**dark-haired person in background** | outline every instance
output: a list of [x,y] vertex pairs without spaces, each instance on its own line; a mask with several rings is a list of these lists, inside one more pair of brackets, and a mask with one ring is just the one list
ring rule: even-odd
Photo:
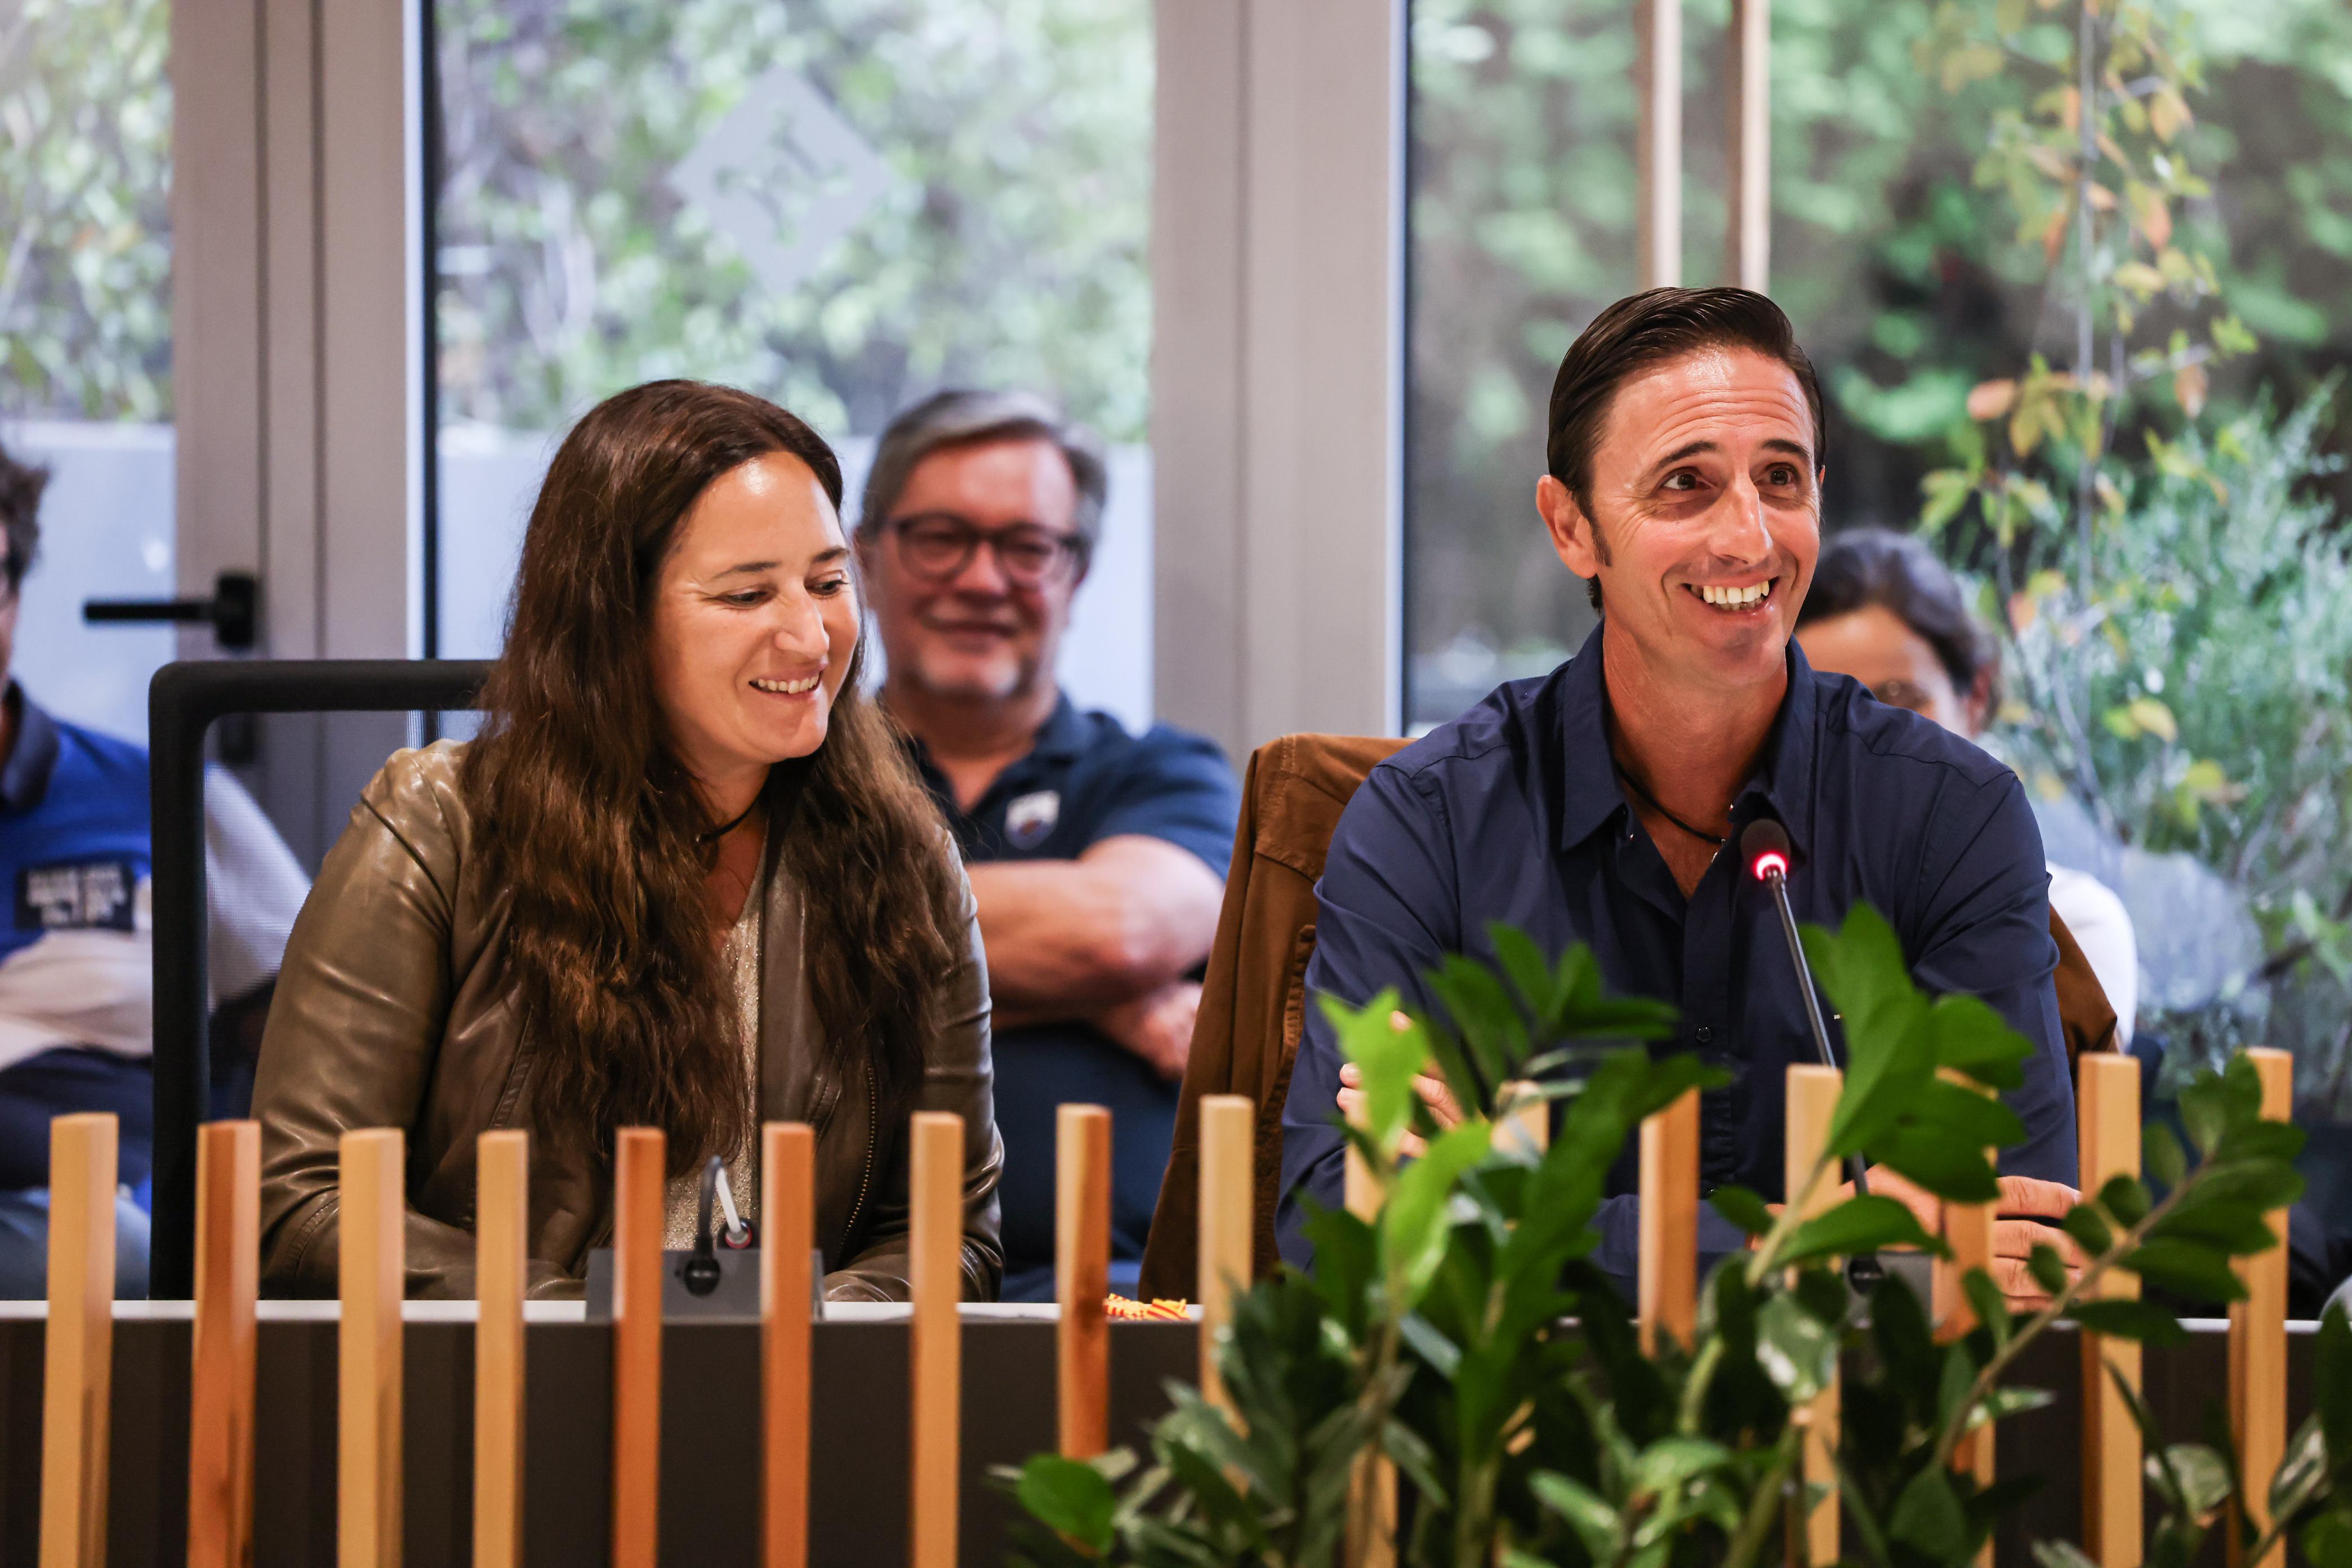
[[1132,736],[1109,713],[1080,711],[1055,682],[1055,656],[1099,531],[1108,480],[1099,447],[1042,398],[1017,393],[948,391],[906,410],[882,436],[866,484],[857,543],[887,661],[884,699],[964,851],[977,900],[995,1005],[996,1110],[1006,1150],[1003,1194],[1007,1299],[1050,1300],[1055,1252],[1055,1106],[1066,1101],[1102,1103],[1114,1112],[1112,1223],[1115,1285],[1139,1264],[1170,1149],[1178,1092],[1201,991],[1195,976],[1213,942],[1239,806],[1236,781],[1214,743],[1163,724]]
[[[1982,733],[1998,701],[1998,650],[1990,635],[1969,611],[1958,580],[1922,540],[1866,527],[1834,534],[1824,543],[1798,622],[1797,639],[1816,671],[1853,676],[1883,702],[1910,710],[1958,734],[1974,739]],[[2129,916],[2117,894],[2087,872],[2050,865],[2049,904],[2084,952],[2116,1016],[2116,1048],[2128,1050],[2133,1037],[2139,979],[2136,938]]]
[[[13,912],[0,932],[0,1299],[40,1298],[45,1292],[50,1119],[64,1113],[103,1110],[118,1116],[117,1294],[146,1294],[149,1220],[132,1194],[149,1174],[152,1132],[152,851],[148,757],[143,748],[50,716],[12,679],[0,700],[0,872]],[[251,1057],[233,1047],[257,1035],[282,948],[308,886],[299,867],[253,801],[226,771],[211,771],[205,789],[211,985],[217,1005],[215,1065],[233,1076]],[[0,677],[14,659],[22,587],[37,554],[46,472],[0,454]],[[225,1111],[241,1115],[240,1079],[223,1085]]]
[[[1982,996],[2035,1047],[2011,1103],[2026,1134],[2001,1156],[2004,1219],[1996,1228],[1995,1276],[2015,1300],[2040,1298],[2024,1259],[2074,1199],[2075,1124],[2054,996],[2043,858],[2033,816],[2015,774],[1977,748],[1914,714],[1875,702],[1850,679],[1815,675],[1790,636],[1820,551],[1822,405],[1814,373],[1778,306],[1747,290],[1658,289],[1611,305],[1570,347],[1556,377],[1538,508],[1559,558],[1592,584],[1602,619],[1579,653],[1549,676],[1512,682],[1373,770],[1343,815],[1325,866],[1308,988],[1360,1004],[1388,984],[1425,999],[1422,975],[1450,951],[1487,954],[1490,921],[1523,927],[1549,952],[1588,942],[1612,989],[1665,998],[1680,1010],[1671,1042],[1727,1070],[1732,1081],[1701,1101],[1701,1183],[1780,1191],[1786,1067],[1816,1058],[1776,914],[1732,847],[1748,822],[1777,818],[1796,849],[1790,889],[1799,919],[1836,926],[1862,900],[1891,921],[1918,984]],[[1294,1262],[1308,1256],[1302,1202],[1341,1203],[1341,1097],[1357,1093],[1319,1011],[1311,1008],[1286,1101],[1277,1240]],[[1625,1281],[1636,1271],[1636,1173],[1630,1152],[1612,1173],[1598,1264]],[[1703,1208],[1701,1249],[1721,1254],[1743,1239]],[[1440,1085],[1423,1082],[1441,1120],[1449,1114]]]
[[992,1297],[999,1274],[986,979],[968,889],[947,834],[893,732],[860,684],[860,614],[833,452],[793,415],[740,391],[671,380],[620,393],[587,414],[557,450],[526,531],[508,640],[485,691],[482,737],[396,754],[366,789],[295,928],[263,1047],[255,1106],[263,1126],[263,1275],[275,1292],[331,1295],[338,1279],[338,1140],[353,1128],[407,1130],[406,1264],[411,1295],[473,1294],[476,1140],[494,1127],[531,1132],[530,1288],[535,1295],[578,1294],[592,1248],[610,1245],[613,1136],[627,1124],[664,1129],[670,1160],[667,1245],[691,1245],[702,1163],[720,1156],[736,1205],[757,1221],[759,1123],[799,1120],[816,1128],[814,1210],[828,1297],[897,1300],[908,1292],[908,1112],[952,1110],[964,1127],[962,1295]]

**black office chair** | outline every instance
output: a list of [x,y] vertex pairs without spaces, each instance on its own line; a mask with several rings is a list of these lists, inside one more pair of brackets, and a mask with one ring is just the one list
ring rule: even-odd
[[209,1107],[212,1079],[207,1007],[207,903],[205,884],[204,780],[205,738],[213,721],[226,715],[293,712],[457,710],[473,708],[490,667],[485,660],[219,660],[174,662],[158,670],[150,687],[150,720],[153,933],[153,1194],[150,1296],[159,1300],[189,1299],[194,1290],[197,1130]]

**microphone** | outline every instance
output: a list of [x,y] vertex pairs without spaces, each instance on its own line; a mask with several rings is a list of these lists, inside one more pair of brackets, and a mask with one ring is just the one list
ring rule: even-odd
[[[1750,874],[1766,887],[1778,913],[1816,1051],[1822,1065],[1836,1070],[1840,1066],[1830,1044],[1816,990],[1788,892],[1787,879],[1792,865],[1792,846],[1780,822],[1761,816],[1742,830],[1739,846]],[[1848,1260],[1848,1279],[1857,1290],[1864,1291],[1884,1276],[1874,1255],[1863,1255]],[[1846,1158],[1847,1173],[1857,1196],[1869,1194],[1864,1162],[1858,1153]]]

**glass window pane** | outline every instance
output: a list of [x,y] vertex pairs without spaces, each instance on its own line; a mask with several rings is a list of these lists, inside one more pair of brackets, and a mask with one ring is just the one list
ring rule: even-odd
[[838,449],[854,495],[877,434],[898,409],[942,384],[1019,385],[1055,395],[1116,448],[1105,541],[1065,647],[1061,675],[1076,698],[1137,721],[1150,715],[1150,472],[1146,434],[1150,301],[1146,265],[1152,76],[1149,0],[813,0],[787,5],[751,0],[599,0],[528,10],[496,0],[438,0],[436,17],[444,163],[439,201],[440,647],[445,655],[486,656],[498,647],[520,529],[554,439],[599,397],[649,378],[682,374],[747,386],[806,416]]
[[59,716],[143,741],[148,679],[176,648],[170,627],[85,626],[79,607],[89,597],[169,597],[174,593],[174,494],[171,416],[168,7],[163,0],[29,0],[0,38],[0,442],[15,458],[49,470],[36,568],[26,581],[11,668],[31,693]]

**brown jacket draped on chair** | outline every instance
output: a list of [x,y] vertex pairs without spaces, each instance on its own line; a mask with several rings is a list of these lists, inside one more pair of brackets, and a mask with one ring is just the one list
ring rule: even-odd
[[[1274,1237],[1285,1099],[1305,1016],[1304,974],[1314,946],[1318,883],[1332,834],[1349,799],[1373,766],[1408,743],[1394,738],[1293,734],[1271,742],[1254,752],[1244,774],[1241,814],[1215,942],[1210,957],[1171,1152],[1140,1275],[1144,1297],[1192,1299],[1197,1292],[1199,1100],[1203,1094],[1239,1093],[1256,1104],[1254,1268],[1262,1276],[1278,1261]],[[2113,1049],[2116,1019],[2081,948],[2053,912],[2050,926],[2061,955],[2054,980],[2070,1063],[2083,1051]]]

